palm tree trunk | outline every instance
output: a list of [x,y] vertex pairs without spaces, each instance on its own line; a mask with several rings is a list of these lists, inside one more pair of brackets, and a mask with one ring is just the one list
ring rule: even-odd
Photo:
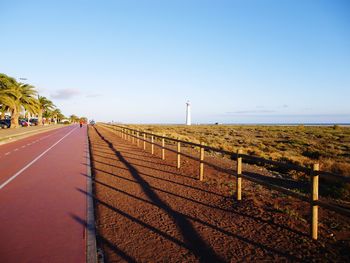
[[20,125],[18,124],[19,112],[15,109],[13,109],[11,113],[11,127],[9,128],[16,128]]
[[39,126],[44,125],[42,123],[42,119],[43,111],[41,108],[38,113],[38,124]]

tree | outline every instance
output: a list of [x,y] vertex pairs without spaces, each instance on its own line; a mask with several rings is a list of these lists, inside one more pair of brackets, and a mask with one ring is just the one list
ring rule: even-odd
[[[16,81],[16,79],[6,75],[7,74],[0,73],[0,110],[1,118],[3,119],[6,112],[10,112],[11,116],[11,128],[15,128],[18,127],[18,119],[21,113],[24,111],[24,117],[26,117],[26,113],[38,115],[38,122],[41,126],[43,117],[50,118],[54,118],[56,122],[65,118],[64,116],[58,108],[56,108],[52,101],[43,96],[39,96],[34,86],[27,84],[21,83]],[[70,119],[73,123],[79,121],[79,117],[75,115],[71,115]]]
[[35,87],[28,84],[19,83],[15,79],[8,76],[4,74],[0,74],[0,78],[2,93],[2,105],[3,111],[7,110],[11,112],[11,128],[15,128],[19,126],[18,121],[19,116],[21,111],[24,110],[34,113],[38,110],[38,102],[35,97],[37,94]]
[[18,121],[18,120],[20,113],[23,109],[31,113],[36,113],[38,110],[38,101],[36,100],[37,92],[33,86],[26,84],[16,82],[15,88],[20,92],[18,92],[19,96],[16,98],[15,102],[15,106],[12,110],[11,115],[11,128],[15,128],[19,126]]
[[75,123],[79,121],[79,117],[73,114],[73,116],[72,114],[69,118],[71,122],[71,123]]
[[14,85],[15,79],[12,78],[4,74],[0,73],[0,103],[1,119],[5,118],[4,117],[5,112],[15,107],[15,100],[19,95],[18,96],[18,91],[14,89]]
[[56,123],[61,121],[64,117],[65,116],[61,113],[60,109],[56,108],[52,113],[52,117],[54,118],[55,122]]
[[34,114],[38,113],[39,109],[39,103],[36,97],[37,96],[37,92],[33,86],[26,84],[25,84],[20,87],[20,88],[22,96],[21,95],[20,103],[23,108],[27,113]]
[[53,119],[53,111],[49,110],[45,110],[43,113],[42,117],[45,118],[45,124],[47,121],[50,125],[51,122],[52,117]]
[[53,110],[55,106],[52,101],[43,96],[38,96],[39,107],[38,114],[38,121],[39,125],[42,125],[43,114]]

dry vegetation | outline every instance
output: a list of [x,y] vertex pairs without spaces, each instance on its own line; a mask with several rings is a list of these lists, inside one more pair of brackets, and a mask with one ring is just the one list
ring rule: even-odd
[[175,138],[179,138],[186,141],[199,142],[201,141],[208,145],[222,149],[232,151],[242,148],[245,153],[269,159],[303,165],[307,166],[315,162],[319,162],[322,170],[328,171],[344,175],[350,175],[350,128],[337,126],[328,127],[310,126],[245,126],[223,125],[197,125],[193,126],[173,125],[129,125],[135,128],[145,130]]
[[[207,145],[226,150],[235,152],[239,148],[243,149],[244,153],[273,160],[306,166],[310,166],[312,163],[319,162],[321,170],[336,173],[345,176],[350,176],[350,127],[332,126],[328,127],[322,126],[249,126],[227,125],[195,125],[191,126],[177,125],[128,125],[132,128],[139,129],[174,138],[178,138],[182,140],[196,142],[203,142]],[[325,191],[330,195],[337,198],[343,198],[348,199],[350,191],[349,186],[340,182],[328,181],[329,188]],[[307,179],[300,174],[293,171],[288,171],[289,175],[294,179]]]

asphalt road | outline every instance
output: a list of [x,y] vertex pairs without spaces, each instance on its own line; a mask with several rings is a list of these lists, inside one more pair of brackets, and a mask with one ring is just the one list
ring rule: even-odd
[[86,262],[86,228],[84,222],[86,222],[86,196],[81,192],[86,190],[87,179],[86,175],[87,167],[86,161],[87,153],[87,134],[86,127],[80,128],[74,125],[39,134],[11,143],[0,146],[0,262]]

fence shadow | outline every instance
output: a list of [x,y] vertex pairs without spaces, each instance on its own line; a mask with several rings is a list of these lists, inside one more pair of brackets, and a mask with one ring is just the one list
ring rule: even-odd
[[135,180],[139,183],[142,189],[146,196],[162,210],[169,215],[172,220],[176,225],[184,240],[187,246],[190,250],[195,255],[203,262],[224,262],[223,258],[217,254],[215,252],[201,237],[195,229],[190,221],[185,217],[181,214],[174,210],[165,202],[159,197],[157,193],[152,190],[152,188],[147,181],[143,179],[138,170],[126,160],[122,154],[118,150],[114,148],[113,144],[107,139],[95,128],[96,132],[102,140],[106,142],[106,143],[115,154],[118,159],[128,168],[130,173]]
[[[215,253],[215,252],[200,236],[193,226],[191,221],[196,222],[224,234],[235,238],[245,243],[274,254],[280,255],[292,260],[296,258],[287,251],[282,251],[277,248],[270,247],[270,246],[221,228],[208,222],[192,216],[183,214],[173,209],[157,195],[156,191],[163,189],[156,189],[145,180],[143,176],[152,176],[141,172],[131,163],[124,156],[124,152],[116,149],[112,142],[105,137],[95,128],[94,129],[99,138],[105,142],[115,155],[114,159],[124,165],[123,169],[127,169],[131,175],[133,179],[126,178],[116,174],[101,170],[98,171],[135,183],[139,184],[147,198],[143,198],[136,196],[117,188],[107,185],[101,181],[94,179],[94,183],[102,185],[120,193],[143,202],[156,206],[168,214],[176,225],[183,238],[183,242],[171,236],[124,212],[119,209],[108,204],[94,197],[96,203],[107,207],[122,216],[126,217],[132,221],[141,225],[175,243],[187,249],[199,258],[201,262],[222,262],[225,260]],[[248,214],[236,211],[226,211],[237,215],[252,219],[257,222],[277,226],[292,232],[303,236],[304,235],[285,226]],[[156,179],[169,181],[163,178],[153,177]],[[190,202],[195,201],[189,198],[185,199]],[[171,183],[179,184],[180,183],[169,180]],[[81,192],[84,193],[81,189],[77,189]],[[204,190],[199,188],[195,190]],[[170,195],[175,193],[166,193]],[[93,169],[99,170],[94,167]],[[182,185],[186,187],[187,185]]]
[[[97,234],[97,241],[98,243],[108,247],[111,250],[116,254],[126,261],[136,263],[136,260],[119,248],[118,249],[117,245],[113,243],[98,233]],[[91,228],[95,227],[94,226],[88,225],[87,221],[78,216],[74,214],[70,213],[70,217],[75,221],[83,226],[88,229]],[[85,194],[87,194],[88,193],[80,189],[79,190]],[[109,259],[107,258],[106,258],[107,260]]]
[[[103,206],[128,219],[133,222],[138,224],[174,243],[187,249],[195,254],[193,250],[193,246],[190,246],[187,242],[183,242],[164,232],[121,210],[99,199],[95,196],[92,196],[95,204],[98,204]],[[292,260],[298,260],[294,256],[288,253],[280,251],[277,249],[269,247],[260,243],[239,235],[220,228],[207,222],[201,220],[190,216],[179,213],[182,217],[190,219],[215,230],[219,231],[228,236],[236,238],[242,242],[255,246],[257,248],[265,250],[271,253],[274,253]],[[115,253],[121,257],[129,262],[136,262],[133,258],[117,247],[117,246],[101,235],[97,232],[97,240],[100,244],[105,245]],[[207,258],[205,254],[200,257],[200,262],[224,262],[223,259],[221,261],[217,261],[217,259]],[[140,200],[141,201],[155,205],[159,208],[159,205],[147,200],[126,193],[127,195]],[[88,227],[86,221],[76,216],[70,216],[79,223],[83,224],[86,227]],[[75,189],[85,195],[91,195],[84,190],[77,188]]]

